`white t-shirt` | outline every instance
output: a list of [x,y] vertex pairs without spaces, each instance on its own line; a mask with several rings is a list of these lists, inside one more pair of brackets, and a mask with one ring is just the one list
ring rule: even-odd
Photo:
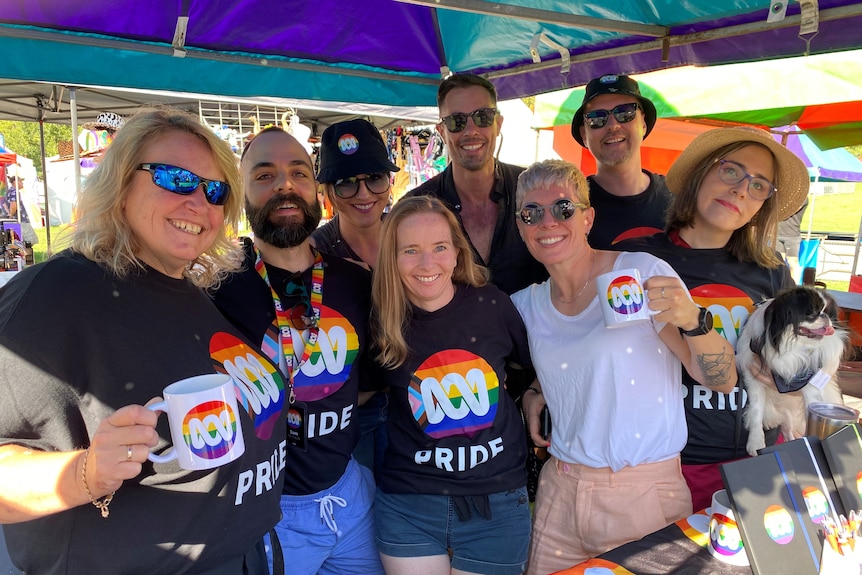
[[[549,408],[553,424],[550,453],[560,460],[596,468],[609,467],[615,472],[627,466],[663,461],[677,456],[687,442],[687,432],[683,406],[684,388],[681,383],[682,365],[657,335],[666,324],[655,321],[611,329],[605,327],[597,296],[578,316],[566,316],[552,306],[549,289],[550,280],[521,290],[511,296],[527,327],[531,356]],[[638,268],[644,281],[654,275],[679,277],[666,262],[649,254],[621,252],[617,258],[613,269]]]

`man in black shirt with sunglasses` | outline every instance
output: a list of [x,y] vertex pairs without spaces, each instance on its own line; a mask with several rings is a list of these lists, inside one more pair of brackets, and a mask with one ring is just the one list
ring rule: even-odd
[[547,272],[528,252],[518,233],[515,221],[515,190],[518,176],[524,168],[499,162],[495,159],[494,150],[503,119],[496,107],[497,97],[495,87],[483,77],[469,74],[454,74],[442,82],[438,90],[437,99],[441,120],[436,128],[447,146],[450,164],[444,171],[411,191],[408,195],[430,195],[442,199],[461,222],[478,262],[490,269],[492,282],[507,295],[548,278]]
[[665,214],[671,198],[663,176],[642,169],[640,149],[641,143],[650,133],[656,122],[656,108],[650,100],[642,96],[637,82],[625,75],[605,75],[588,82],[581,107],[574,114],[571,128],[574,139],[589,150],[596,159],[597,173],[587,178],[590,186],[590,202],[595,211],[595,220],[588,238],[590,245],[597,249],[613,249],[613,244],[629,238],[651,235],[664,229]]

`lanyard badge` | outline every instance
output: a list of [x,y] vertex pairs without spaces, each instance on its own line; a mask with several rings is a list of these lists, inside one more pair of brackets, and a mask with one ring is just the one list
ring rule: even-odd
[[[258,249],[254,246],[255,258],[255,269],[270,289],[277,322],[280,345],[266,346],[271,359],[286,372],[289,387],[288,398],[289,402],[288,413],[288,442],[295,447],[305,450],[307,437],[307,409],[305,403],[296,401],[294,389],[294,374],[311,356],[318,348],[319,324],[321,318],[322,292],[324,276],[324,266],[322,254],[314,250],[315,258],[312,270],[312,289],[310,299],[310,310],[301,316],[305,329],[297,329],[298,336],[304,340],[304,347],[301,358],[296,361],[292,327],[292,309],[285,309],[278,295],[269,280],[265,264]],[[307,339],[304,338],[303,332],[307,332]]]

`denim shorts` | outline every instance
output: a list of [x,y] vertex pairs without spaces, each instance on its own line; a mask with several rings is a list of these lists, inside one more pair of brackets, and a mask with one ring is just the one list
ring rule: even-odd
[[422,557],[451,554],[451,568],[483,575],[518,575],[525,570],[531,532],[531,516],[526,487],[488,495],[491,514],[491,520],[486,519],[474,512],[469,520],[459,521],[453,497],[441,495],[409,494],[390,494],[377,490],[375,502],[375,527],[377,547],[381,554],[393,557]]

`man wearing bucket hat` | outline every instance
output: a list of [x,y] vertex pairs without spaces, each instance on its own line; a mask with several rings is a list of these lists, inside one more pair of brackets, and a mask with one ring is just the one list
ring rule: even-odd
[[[627,251],[646,251],[668,262],[685,283],[696,303],[701,306],[700,325],[691,338],[715,325],[734,347],[742,325],[756,304],[793,285],[789,270],[770,243],[778,222],[796,212],[806,199],[809,185],[809,175],[802,161],[763,130],[744,127],[711,129],[695,138],[673,164],[667,175],[667,184],[674,197],[667,215],[666,232],[620,243],[615,247]],[[683,382],[687,389],[684,400],[688,430],[688,441],[682,453],[683,471],[691,491],[695,510],[709,506],[713,492],[722,488],[718,464],[746,456],[747,431],[742,424],[743,394],[739,387],[726,394],[698,384],[684,371]],[[778,429],[767,435],[767,445],[775,442]]]
[[[320,149],[320,165],[317,180],[324,186],[327,197],[335,209],[335,215],[330,221],[313,232],[311,238],[319,252],[360,261],[372,267],[376,265],[380,242],[381,220],[391,192],[390,173],[401,170],[390,161],[386,145],[377,129],[363,118],[332,124],[323,132]],[[357,411],[360,428],[360,440],[354,453],[356,460],[376,472],[380,469],[387,440],[385,423],[387,414],[388,393],[378,392],[364,402]]]
[[663,229],[665,213],[671,198],[663,177],[642,169],[640,150],[641,142],[651,133],[656,121],[656,108],[650,100],[642,96],[637,82],[626,75],[605,75],[588,82],[581,106],[574,114],[571,130],[574,138],[581,146],[588,148],[596,160],[597,174],[588,177],[591,204],[595,211],[595,221],[589,236],[589,243],[596,249],[609,249],[614,243],[630,238],[653,234]]

